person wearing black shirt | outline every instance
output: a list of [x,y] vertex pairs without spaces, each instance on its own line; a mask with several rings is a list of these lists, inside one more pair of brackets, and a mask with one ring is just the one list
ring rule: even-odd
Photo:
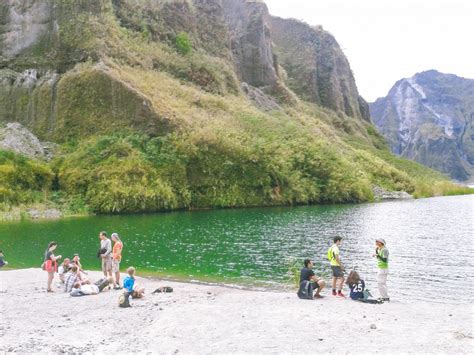
[[324,298],[320,293],[325,286],[325,281],[317,277],[312,269],[313,267],[313,262],[309,259],[304,259],[304,268],[301,269],[300,278],[300,290],[301,292],[301,287],[309,281],[311,285],[311,292],[316,291],[310,298]]

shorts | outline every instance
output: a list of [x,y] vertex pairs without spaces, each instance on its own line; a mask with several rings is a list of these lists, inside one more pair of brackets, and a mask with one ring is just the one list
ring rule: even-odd
[[110,257],[105,257],[107,258],[102,258],[102,271],[104,272],[108,272],[112,270],[112,258]]
[[44,263],[43,267],[46,272],[51,273],[57,272],[58,266],[57,268],[57,263],[52,261],[53,260],[48,260]]
[[115,273],[120,271],[120,260],[112,259],[112,272],[114,272]]
[[344,277],[344,273],[341,267],[339,266],[335,266],[331,265],[331,268],[333,273],[333,277],[337,278],[341,278]]

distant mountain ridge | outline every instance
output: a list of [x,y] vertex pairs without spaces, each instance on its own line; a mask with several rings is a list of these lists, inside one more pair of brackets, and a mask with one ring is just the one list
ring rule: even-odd
[[421,163],[449,175],[454,179],[461,181],[465,181],[470,179],[474,170],[474,80],[459,77],[452,74],[444,74],[434,70],[429,70],[401,80],[394,85],[386,97],[377,99],[374,103],[370,103],[370,112],[374,123],[387,140],[394,153]]

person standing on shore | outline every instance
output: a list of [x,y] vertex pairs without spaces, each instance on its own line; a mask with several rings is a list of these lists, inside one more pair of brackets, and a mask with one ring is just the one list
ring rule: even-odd
[[49,243],[44,255],[43,270],[48,271],[47,292],[53,292],[52,288],[51,290],[51,285],[54,278],[54,273],[58,271],[58,265],[57,260],[61,259],[62,257],[61,255],[57,256],[54,255],[54,251],[57,246],[57,242],[53,241]]
[[112,252],[112,271],[115,275],[114,285],[114,289],[121,289],[120,282],[120,264],[122,256],[123,243],[120,239],[119,235],[116,233],[112,233],[111,238],[114,243],[113,249]]
[[380,238],[376,240],[376,247],[375,254],[372,256],[377,258],[378,265],[378,275],[377,279],[380,298],[383,301],[390,301],[388,294],[387,288],[388,266],[388,262],[389,252],[386,247],[386,243],[384,239]]
[[[334,244],[330,247],[328,251],[327,256],[330,262],[331,268],[333,273],[332,286],[332,295],[336,296],[345,297],[345,296],[342,292],[344,281],[344,268],[341,261],[339,248],[342,243],[342,237],[338,236],[333,238]],[[337,287],[337,292],[335,291]]]
[[102,270],[104,274],[105,277],[109,276],[112,277],[112,256],[111,258],[112,249],[111,240],[107,238],[107,232],[103,231],[99,233],[99,237],[101,241],[100,244],[100,248],[99,255],[102,261]]

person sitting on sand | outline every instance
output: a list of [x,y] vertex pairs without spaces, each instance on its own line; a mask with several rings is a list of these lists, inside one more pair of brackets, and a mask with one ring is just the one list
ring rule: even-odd
[[73,256],[72,262],[71,263],[72,265],[76,265],[77,266],[79,271],[83,271],[82,266],[80,262],[80,257],[78,253],[75,253]]
[[[331,268],[333,273],[332,286],[332,295],[337,296],[346,297],[342,292],[344,281],[344,268],[341,261],[339,248],[342,243],[342,237],[338,236],[333,238],[334,244],[328,249],[327,256],[330,262]],[[338,289],[336,290],[338,283],[339,283]]]
[[63,262],[58,268],[58,274],[61,282],[64,283],[65,283],[65,276],[68,272],[71,265],[70,260],[69,258],[65,258]]
[[127,272],[128,276],[124,279],[123,283],[123,287],[125,291],[131,294],[132,298],[141,298],[144,296],[145,290],[143,287],[139,287],[139,286],[135,284],[135,268],[130,266],[127,270]]
[[64,291],[68,293],[72,291],[73,288],[77,288],[81,286],[78,275],[78,270],[77,266],[73,265],[70,269],[65,276],[65,287]]
[[358,273],[354,270],[352,270],[349,275],[346,282],[350,289],[350,298],[353,300],[362,302],[367,303],[372,303],[376,304],[378,303],[382,303],[382,301],[371,299],[372,295],[370,294],[369,290],[365,288],[365,282],[360,277]]
[[82,266],[80,262],[80,257],[78,253],[75,253],[72,260],[71,265],[74,265],[78,267],[78,275],[79,279],[81,282],[81,284],[90,284],[90,282],[88,279],[87,274],[82,268]]
[[54,278],[54,273],[58,271],[58,268],[57,261],[63,257],[61,255],[57,256],[54,255],[54,251],[57,246],[57,242],[53,241],[49,243],[45,253],[43,265],[43,270],[48,272],[47,291],[48,292],[55,292],[51,289],[51,285]]
[[4,255],[2,250],[0,250],[0,267],[2,267],[8,265],[8,262],[4,260]]
[[[317,277],[312,269],[313,267],[313,262],[309,259],[304,259],[304,268],[301,269],[300,278],[300,288],[297,295],[301,298],[324,298],[320,294],[321,290],[325,287],[325,281]],[[313,296],[314,289],[316,291]]]

